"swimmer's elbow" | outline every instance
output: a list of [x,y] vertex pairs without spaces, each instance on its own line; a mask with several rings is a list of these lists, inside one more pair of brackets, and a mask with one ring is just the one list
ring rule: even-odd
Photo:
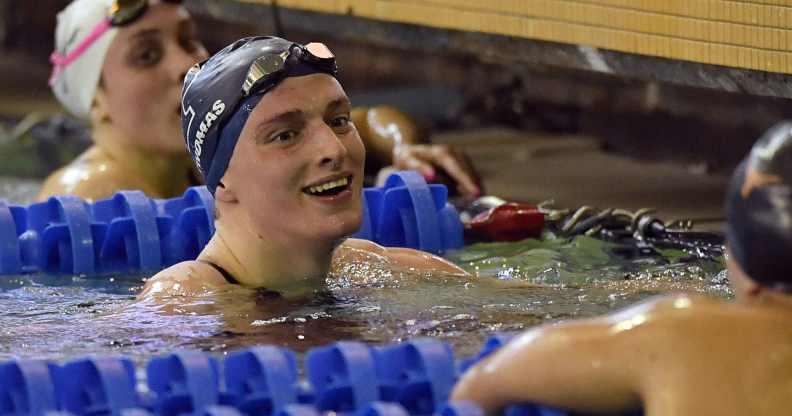
[[630,363],[625,354],[619,357],[617,346],[604,342],[602,326],[593,320],[569,325],[545,326],[525,332],[466,373],[456,388],[452,398],[462,400],[473,400],[490,412],[509,404],[524,402],[539,402],[556,407],[585,412],[612,412],[632,409],[640,405],[640,397],[636,392],[634,380],[629,373]]

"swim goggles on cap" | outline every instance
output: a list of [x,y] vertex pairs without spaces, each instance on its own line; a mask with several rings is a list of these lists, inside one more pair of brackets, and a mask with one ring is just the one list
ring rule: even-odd
[[286,74],[289,61],[296,62],[304,61],[310,65],[328,73],[337,74],[337,67],[333,53],[322,43],[314,42],[306,45],[294,44],[287,50],[277,54],[266,54],[256,59],[250,66],[242,87],[243,95],[241,99],[258,92],[265,92],[278,83]]
[[[115,0],[108,10],[107,18],[100,21],[88,35],[72,51],[67,54],[62,54],[55,50],[50,56],[50,61],[53,65],[53,71],[49,81],[51,87],[59,75],[66,67],[77,59],[108,30],[112,27],[119,27],[127,25],[133,22],[143,15],[147,9],[149,4],[149,0]],[[181,3],[181,0],[161,0],[167,3],[177,4]]]

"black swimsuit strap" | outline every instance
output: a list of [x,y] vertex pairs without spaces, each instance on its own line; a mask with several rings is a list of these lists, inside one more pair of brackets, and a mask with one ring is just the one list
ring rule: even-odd
[[228,283],[233,284],[239,284],[239,282],[224,268],[213,262],[206,260],[202,260],[200,259],[197,261],[207,264],[219,272],[225,279]]

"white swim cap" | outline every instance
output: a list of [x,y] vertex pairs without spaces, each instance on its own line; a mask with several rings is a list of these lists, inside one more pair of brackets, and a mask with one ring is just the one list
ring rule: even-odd
[[[76,116],[85,119],[89,119],[91,106],[95,95],[107,51],[118,30],[114,27],[109,27],[104,31],[73,60],[64,66],[55,65],[53,75],[50,84],[56,97],[67,110]],[[55,41],[56,50],[53,54],[53,61],[57,59],[56,54],[61,57],[65,57],[80,47],[86,39],[96,33],[97,27],[106,20],[113,0],[75,0],[58,14]]]

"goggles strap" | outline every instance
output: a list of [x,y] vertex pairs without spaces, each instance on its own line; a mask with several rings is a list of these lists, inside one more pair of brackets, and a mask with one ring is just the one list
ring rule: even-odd
[[50,87],[54,85],[58,77],[67,66],[76,60],[100,37],[111,27],[111,23],[108,19],[104,19],[100,22],[99,22],[87,37],[81,41],[79,45],[66,55],[61,54],[56,51],[53,52],[50,57],[50,61],[53,65],[53,70],[49,82]]

